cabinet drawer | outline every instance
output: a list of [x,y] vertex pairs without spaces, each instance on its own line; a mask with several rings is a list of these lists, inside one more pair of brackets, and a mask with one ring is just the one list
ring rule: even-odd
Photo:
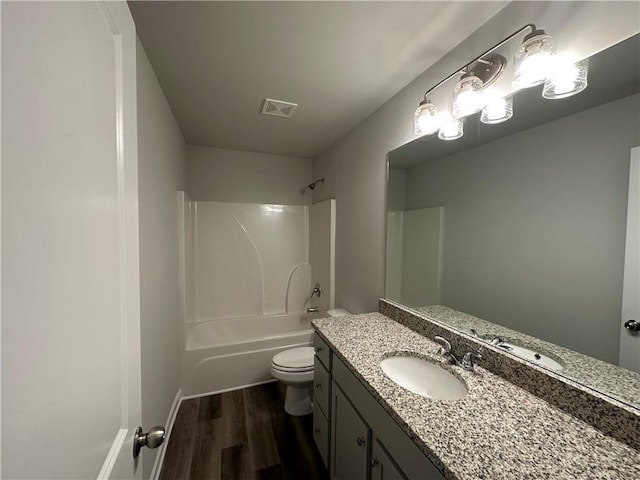
[[330,434],[328,421],[316,403],[314,403],[313,410],[313,435],[315,443],[319,451],[325,466],[329,467],[328,459]]
[[328,345],[321,339],[317,333],[314,336],[313,344],[316,357],[320,360],[327,370],[331,371],[331,351]]
[[314,360],[314,370],[313,393],[314,403],[319,406],[326,418],[329,418],[330,413],[329,409],[330,401],[330,394],[331,378],[329,373],[317,357]]

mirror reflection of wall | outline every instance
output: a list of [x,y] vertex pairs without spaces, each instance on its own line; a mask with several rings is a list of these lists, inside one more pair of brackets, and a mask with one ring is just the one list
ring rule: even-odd
[[412,307],[441,304],[612,363],[618,362],[630,149],[640,143],[640,40],[638,35],[590,58],[589,87],[579,95],[563,100],[546,100],[540,96],[541,87],[519,92],[514,99],[514,119],[501,125],[480,124],[478,115],[465,118],[465,137],[448,143],[429,136],[389,153],[387,272],[387,297]]

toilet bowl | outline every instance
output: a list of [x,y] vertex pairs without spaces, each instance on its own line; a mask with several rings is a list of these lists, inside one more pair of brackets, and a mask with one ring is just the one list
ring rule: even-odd
[[294,416],[300,416],[308,414],[312,412],[311,397],[311,388],[314,376],[314,351],[313,347],[300,347],[289,349],[274,355],[271,366],[271,374],[286,386],[285,403],[284,408],[287,413]]
[[[300,416],[312,413],[312,387],[314,375],[314,348],[310,347],[298,347],[286,350],[274,355],[271,365],[271,373],[273,377],[280,381],[286,386],[285,403],[284,408],[287,413],[294,416]],[[329,316],[334,317],[347,315],[351,314],[343,309],[332,309],[327,312]]]

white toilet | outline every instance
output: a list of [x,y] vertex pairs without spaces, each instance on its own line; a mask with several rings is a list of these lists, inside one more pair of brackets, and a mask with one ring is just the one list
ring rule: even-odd
[[[284,408],[287,413],[294,416],[300,416],[312,413],[312,394],[311,390],[314,376],[314,347],[297,347],[280,352],[273,357],[271,367],[271,374],[286,386],[285,403]],[[332,309],[327,312],[330,317],[350,315],[350,312],[343,309]]]

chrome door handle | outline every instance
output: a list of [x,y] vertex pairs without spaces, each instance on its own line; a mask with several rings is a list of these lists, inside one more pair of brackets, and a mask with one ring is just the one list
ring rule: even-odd
[[627,330],[634,331],[640,331],[640,322],[637,321],[633,319],[629,319],[631,320],[627,320],[624,324],[624,326]]
[[158,447],[164,442],[165,436],[165,429],[161,426],[156,426],[150,429],[148,433],[143,433],[142,427],[140,425],[135,431],[133,443],[133,458],[138,458],[141,448],[145,446],[151,449],[154,449]]

